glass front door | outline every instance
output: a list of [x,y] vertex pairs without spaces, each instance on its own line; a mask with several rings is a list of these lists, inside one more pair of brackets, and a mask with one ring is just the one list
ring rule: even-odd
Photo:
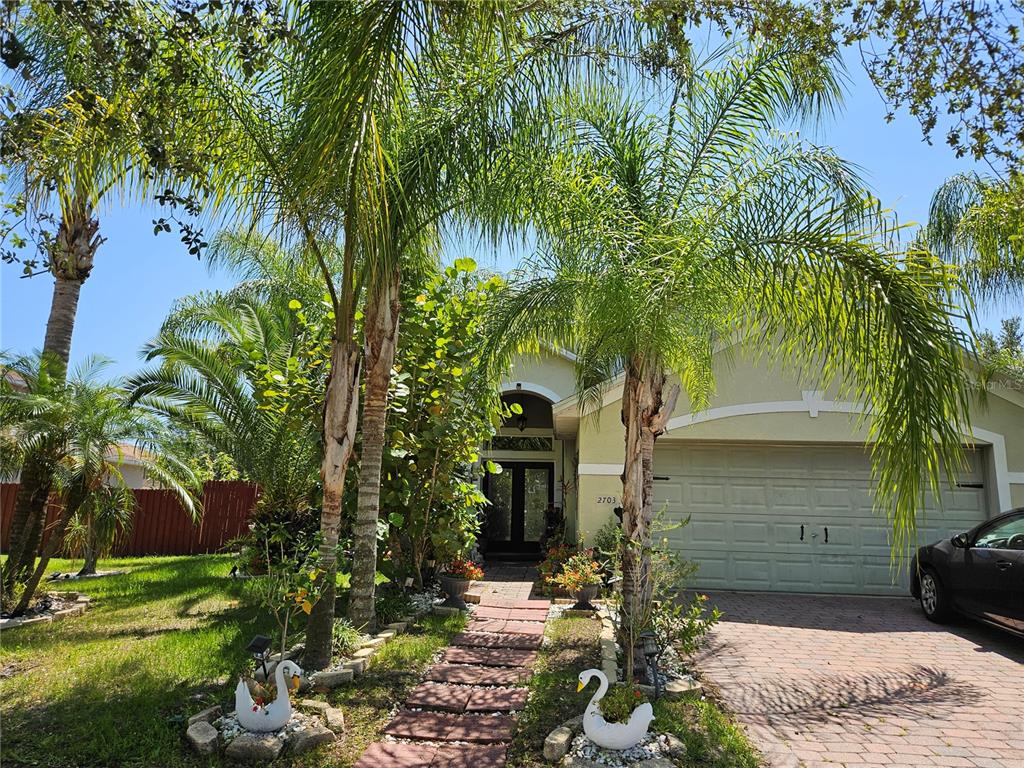
[[485,493],[491,503],[487,506],[484,533],[488,552],[531,553],[539,552],[539,543],[544,533],[546,511],[554,500],[554,464],[550,462],[503,462],[501,474],[485,476]]

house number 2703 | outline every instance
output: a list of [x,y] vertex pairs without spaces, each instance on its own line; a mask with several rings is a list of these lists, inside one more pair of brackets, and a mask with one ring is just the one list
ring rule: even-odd
[[618,502],[618,498],[615,496],[597,496],[597,504],[615,504]]

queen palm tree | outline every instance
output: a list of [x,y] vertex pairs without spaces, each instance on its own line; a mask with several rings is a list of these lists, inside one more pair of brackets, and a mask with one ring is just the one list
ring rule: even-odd
[[[12,11],[13,26],[8,31],[21,53],[10,65],[20,68],[16,83],[17,108],[4,116],[4,163],[12,169],[11,183],[22,183],[31,216],[56,209],[56,231],[45,240],[45,267],[55,282],[42,350],[48,359],[49,375],[59,380],[66,374],[81,288],[91,274],[102,242],[98,212],[105,200],[116,194],[144,194],[159,177],[170,177],[177,144],[165,127],[176,122],[168,116],[180,103],[165,90],[157,91],[161,78],[148,73],[143,77],[126,61],[112,62],[90,38],[89,24],[74,22],[59,8],[45,3],[32,3]],[[4,568],[3,589],[8,590],[31,571],[42,534],[44,512],[52,481],[50,463],[42,449],[38,456],[26,459],[12,517],[9,556]],[[76,9],[86,16],[103,11]]]
[[90,358],[58,386],[28,387],[24,383],[38,381],[42,357],[14,358],[3,363],[3,383],[0,387],[0,407],[8,432],[7,439],[13,442],[22,456],[30,456],[44,443],[54,457],[53,476],[61,511],[12,615],[20,615],[28,608],[50,559],[61,549],[70,520],[76,516],[93,517],[103,505],[124,500],[130,492],[120,470],[124,445],[131,443],[148,479],[173,491],[189,514],[198,516],[200,509],[193,495],[199,486],[189,467],[169,450],[164,423],[144,410],[126,406],[123,389],[116,384],[97,381],[105,363]]
[[953,273],[926,252],[897,253],[885,217],[846,164],[829,151],[772,130],[785,119],[813,116],[831,107],[840,90],[830,70],[810,64],[797,50],[754,46],[682,81],[668,113],[651,114],[613,90],[597,88],[562,100],[564,140],[552,159],[540,169],[534,194],[539,246],[531,264],[514,279],[494,314],[496,349],[509,351],[542,339],[574,350],[581,403],[593,406],[612,379],[622,383],[621,416],[626,431],[623,482],[624,627],[643,598],[653,512],[653,449],[683,389],[693,411],[705,407],[714,389],[712,357],[717,341],[735,332],[753,340],[762,356],[800,371],[870,407],[870,438],[880,506],[889,516],[895,548],[906,547],[925,490],[938,488],[941,468],[960,464],[960,429],[967,420],[968,404],[962,362],[964,336],[953,323],[951,300],[957,284]]

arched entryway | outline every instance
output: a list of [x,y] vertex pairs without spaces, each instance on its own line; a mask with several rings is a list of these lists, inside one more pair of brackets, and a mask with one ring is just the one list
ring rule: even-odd
[[512,414],[484,450],[485,457],[501,465],[502,473],[485,475],[483,489],[490,502],[485,511],[480,540],[487,557],[537,558],[549,524],[560,517],[562,485],[560,475],[562,461],[561,442],[554,438],[551,402],[541,395],[520,388],[503,394],[503,401],[509,405],[517,405],[520,412]]

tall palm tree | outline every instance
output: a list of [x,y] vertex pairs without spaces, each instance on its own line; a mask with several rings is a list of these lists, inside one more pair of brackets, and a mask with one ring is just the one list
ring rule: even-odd
[[[42,350],[49,359],[50,375],[61,380],[67,368],[81,288],[92,272],[102,238],[98,213],[104,200],[115,194],[135,193],[141,196],[160,175],[167,176],[175,151],[166,126],[174,123],[164,111],[177,103],[164,91],[157,92],[158,77],[140,77],[130,65],[113,65],[91,41],[86,25],[78,24],[59,8],[46,3],[28,3],[12,12],[13,26],[9,31],[21,50],[16,88],[17,109],[4,117],[4,163],[13,169],[11,179],[23,184],[30,212],[56,210],[56,230],[46,243],[46,268],[55,281]],[[8,590],[31,570],[40,540],[52,478],[45,451],[25,462],[12,516],[9,558],[4,568],[3,589]]]
[[829,151],[772,130],[791,117],[809,117],[831,107],[840,89],[826,66],[815,69],[798,50],[755,47],[682,81],[667,115],[652,115],[612,90],[596,89],[563,100],[564,141],[558,153],[539,171],[535,194],[539,252],[497,305],[495,325],[499,349],[510,350],[542,339],[575,350],[580,401],[592,405],[617,375],[623,384],[621,411],[625,430],[623,495],[625,625],[643,594],[653,512],[653,450],[683,388],[693,410],[705,407],[714,389],[712,355],[717,340],[736,332],[756,341],[760,355],[798,370],[871,406],[870,437],[880,505],[889,515],[895,547],[905,547],[925,490],[940,483],[940,467],[960,464],[960,432],[968,412],[960,333],[951,316],[955,275],[925,252],[896,253],[884,215],[847,165]]
[[97,377],[105,365],[99,360],[90,360],[75,370],[65,383],[41,389],[25,387],[24,382],[37,382],[42,364],[40,357],[20,357],[3,363],[3,382],[0,386],[0,412],[4,414],[9,439],[18,445],[22,456],[32,456],[40,444],[46,444],[54,455],[54,484],[62,509],[13,613],[18,616],[27,609],[50,560],[62,546],[69,522],[78,514],[89,516],[102,504],[110,502],[113,494],[129,492],[120,468],[125,444],[132,444],[148,479],[175,492],[187,512],[196,517],[200,511],[194,495],[199,485],[187,465],[167,450],[166,429],[161,421],[142,409],[126,406],[123,389],[115,383],[100,382]]
[[[389,184],[401,177],[394,139],[408,95],[464,83],[464,75],[482,60],[506,63],[509,72],[521,73],[518,104],[536,103],[532,95],[591,56],[625,40],[624,30],[645,26],[631,11],[563,13],[542,4],[510,8],[484,0],[455,4],[347,0],[335,3],[303,3],[294,14],[294,33],[280,38],[264,72],[254,79],[226,48],[187,48],[190,65],[195,67],[195,90],[210,114],[221,117],[221,126],[211,131],[225,149],[207,179],[240,215],[273,227],[283,239],[299,240],[321,272],[335,318],[331,364],[324,407],[322,476],[324,495],[320,560],[329,574],[334,572],[345,474],[355,443],[362,350],[355,339],[356,315],[366,289],[370,322],[367,367],[384,371],[397,321],[396,287],[402,254],[389,243],[394,198],[388,195]],[[354,587],[356,616],[371,616],[377,509],[372,437],[356,528],[359,574]],[[329,662],[334,606],[333,581],[328,579],[328,590],[315,606],[308,631],[304,664],[312,670]],[[381,423],[379,376],[375,375],[367,432],[375,436]],[[340,267],[331,269],[327,255],[335,250],[341,253]],[[544,60],[550,65],[541,77],[542,66],[522,67],[521,63]],[[447,156],[443,148],[429,160],[442,164]],[[531,124],[524,111],[520,125]]]

